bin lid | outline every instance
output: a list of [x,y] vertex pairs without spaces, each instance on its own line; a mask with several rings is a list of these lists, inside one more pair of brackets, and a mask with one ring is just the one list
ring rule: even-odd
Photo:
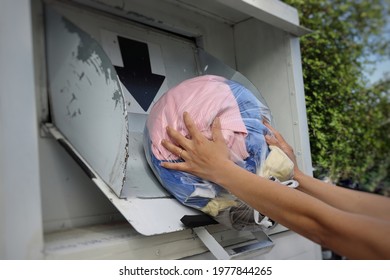
[[[179,221],[183,216],[199,214],[199,212],[182,205],[163,189],[147,165],[142,146],[142,132],[131,130],[132,125],[129,120],[122,88],[115,69],[107,55],[98,42],[88,34],[52,8],[47,6],[45,12],[47,61],[48,69],[48,87],[50,99],[52,124],[47,126],[50,132],[81,166],[85,170],[92,180],[138,232],[144,235],[153,235],[181,230],[186,227]],[[140,119],[132,120],[141,124],[146,115],[142,115]]]

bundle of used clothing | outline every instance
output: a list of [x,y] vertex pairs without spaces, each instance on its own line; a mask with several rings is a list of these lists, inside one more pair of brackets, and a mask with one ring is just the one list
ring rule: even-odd
[[[211,216],[217,221],[229,227],[239,230],[252,230],[270,228],[276,224],[254,210],[222,188],[214,183],[184,172],[166,169],[159,164],[163,161],[182,161],[182,159],[166,150],[161,144],[161,140],[169,138],[166,132],[166,127],[169,126],[188,137],[188,132],[183,120],[183,112],[188,112],[193,119],[199,129],[207,138],[211,139],[211,125],[216,117],[220,118],[222,133],[231,153],[231,157],[235,163],[251,172],[262,176],[271,177],[276,173],[283,173],[283,177],[291,177],[292,167],[286,156],[279,156],[280,150],[275,147],[272,152],[273,156],[268,157],[270,152],[265,140],[265,135],[270,132],[263,123],[263,118],[269,120],[271,116],[262,116],[261,112],[268,111],[261,109],[265,107],[252,93],[239,83],[215,75],[206,75],[184,81],[164,94],[152,108],[145,129],[144,138],[144,145],[146,157],[149,164],[162,185],[179,201],[184,205],[198,209]],[[285,170],[275,167],[275,163],[281,159],[285,163],[281,165]]]

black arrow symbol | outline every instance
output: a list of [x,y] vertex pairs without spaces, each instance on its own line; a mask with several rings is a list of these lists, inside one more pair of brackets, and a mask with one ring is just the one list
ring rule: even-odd
[[146,43],[118,36],[118,40],[123,62],[124,67],[115,66],[116,70],[121,81],[127,89],[144,110],[146,112],[159,90],[166,76],[151,73],[150,59],[148,47]]

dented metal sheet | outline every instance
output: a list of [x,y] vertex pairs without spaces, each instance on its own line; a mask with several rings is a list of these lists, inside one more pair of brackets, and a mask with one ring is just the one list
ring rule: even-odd
[[109,59],[101,47],[90,35],[79,28],[67,19],[49,7],[46,10],[46,33],[49,88],[51,107],[51,114],[55,125],[72,144],[75,148],[119,197],[120,197],[126,174],[126,165],[128,154],[128,127],[127,112],[121,87],[117,77],[116,72]]
[[[114,67],[100,44],[89,35],[53,9],[47,8],[46,15],[46,28],[49,92],[53,125],[47,123],[45,127],[78,163],[96,185],[137,231],[144,235],[154,235],[186,229],[180,220],[185,215],[194,215],[200,212],[182,205],[163,189],[146,162],[143,149],[143,131],[147,115],[147,107],[152,104],[146,104],[143,113],[128,112],[123,94],[122,83],[127,81],[126,76],[119,81]],[[175,81],[184,75],[172,75]],[[195,69],[195,59],[191,66]],[[146,45],[140,45],[141,50]],[[193,76],[189,72],[184,74]]]
[[[192,208],[186,207],[181,204],[175,199],[171,197],[139,197],[133,195],[127,198],[119,198],[107,184],[92,167],[72,145],[58,129],[50,123],[46,123],[44,127],[68,152],[74,158],[95,184],[121,213],[132,226],[140,233],[147,236],[173,232],[183,230],[186,228],[180,220],[184,215],[198,215],[200,212]],[[146,196],[148,195],[148,192],[153,192],[151,185],[146,188]],[[143,177],[147,176],[146,170],[141,170]],[[153,187],[159,188],[158,184]],[[138,194],[144,193],[140,190]],[[154,179],[152,176],[150,180]]]

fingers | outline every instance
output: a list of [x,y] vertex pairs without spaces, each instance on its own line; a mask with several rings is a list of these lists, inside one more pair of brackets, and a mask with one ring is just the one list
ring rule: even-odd
[[220,119],[218,116],[214,121],[212,125],[212,138],[214,142],[219,142],[223,141],[224,143],[224,138],[222,133]]
[[191,138],[196,139],[203,138],[203,136],[196,126],[194,122],[190,116],[188,112],[184,112],[183,115],[184,122],[191,137]]
[[185,162],[179,162],[181,163],[173,162],[161,162],[161,166],[168,169],[176,170],[180,171],[187,172],[189,171],[188,164]]
[[265,137],[267,144],[271,146],[271,145],[276,146],[279,148],[294,162],[294,165],[297,169],[297,163],[295,154],[293,149],[285,140],[280,133],[276,130],[267,122],[263,122],[266,127],[270,130],[273,135],[265,135]]
[[[185,149],[188,148],[189,143],[189,140],[179,132],[174,129],[167,127],[167,133],[169,137],[173,140],[173,142],[177,143],[177,144]],[[167,141],[163,141],[161,144],[171,152],[178,155],[177,151],[173,149],[176,147],[177,149],[177,146],[172,144]],[[165,143],[168,147],[168,148],[163,145],[165,144],[163,142],[167,142]]]
[[265,135],[265,139],[268,145],[273,146],[280,146],[279,142],[277,140],[274,136],[269,135]]
[[[275,144],[279,142],[283,143],[287,143],[286,142],[282,135],[274,128],[267,122],[265,121],[263,121],[263,124],[270,130],[272,134],[271,138],[268,139],[271,141],[275,141],[277,142],[273,144]],[[267,137],[266,138],[267,140]]]
[[[173,141],[174,142],[178,144],[186,150],[191,147],[191,140],[187,138],[180,133],[174,129],[167,127],[167,133],[168,135]],[[191,139],[202,139],[204,138],[203,134],[199,131],[194,122],[187,112],[184,112],[183,116],[184,122],[186,126],[189,133]],[[173,150],[168,150],[175,154],[178,154]],[[172,149],[174,149],[174,147],[170,146],[168,146]]]
[[271,124],[265,121],[263,121],[263,123],[271,132],[271,133],[275,135],[278,134],[280,135],[277,130],[270,125]]
[[182,149],[182,148],[175,145],[169,141],[168,141],[164,139],[164,140],[161,141],[162,146],[166,149],[173,154],[179,156],[177,157],[182,157],[184,152],[186,151]]
[[[205,138],[201,132],[199,131],[194,122],[186,111],[183,115],[184,122],[186,126],[188,131],[189,131],[190,139],[189,139],[184,136],[179,132],[169,127],[166,128],[168,136],[172,139],[172,142],[165,140],[161,141],[162,146],[172,153],[184,159],[184,160],[188,159],[188,155],[187,151],[190,150],[193,145],[191,139],[196,140],[201,140],[198,142],[202,142]],[[217,139],[223,138],[222,133],[217,129],[220,128],[220,124],[217,119],[215,133]]]
[[277,138],[275,137],[278,132],[266,121],[263,121],[263,124],[270,130],[271,134],[272,135],[267,134],[266,136],[265,134],[265,139],[268,145],[280,146],[280,144]]

